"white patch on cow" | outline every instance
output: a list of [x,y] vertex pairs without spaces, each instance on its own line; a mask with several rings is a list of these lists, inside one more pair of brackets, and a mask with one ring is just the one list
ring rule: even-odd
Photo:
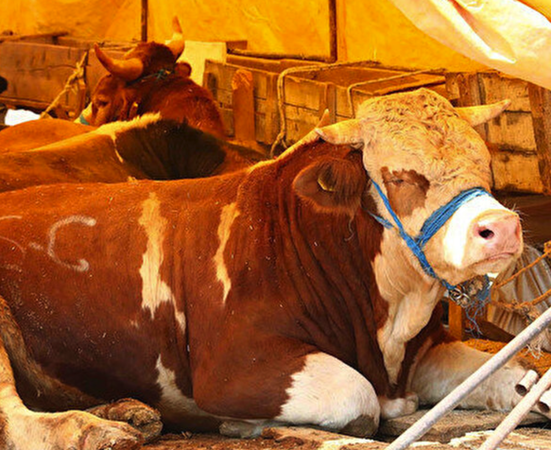
[[183,334],[185,334],[187,325],[186,322],[186,317],[184,313],[180,311],[175,311],[175,317],[177,322],[178,322],[180,329]]
[[158,122],[161,116],[160,113],[148,113],[129,121],[121,121],[108,123],[91,132],[100,135],[105,135],[111,137],[114,143],[116,141],[118,134],[126,132],[126,131],[138,128],[145,128],[150,124]]
[[203,411],[198,407],[193,399],[186,397],[178,387],[176,383],[176,373],[162,364],[160,355],[156,363],[156,368],[158,372],[157,383],[161,390],[161,398],[157,406],[161,411],[164,416],[172,418],[179,417],[211,417],[209,414]]
[[[383,356],[386,369],[391,383],[396,383],[405,354],[407,342],[416,336],[428,322],[437,303],[441,298],[443,291],[442,285],[435,280],[421,273],[421,269],[412,264],[417,264],[413,256],[402,241],[396,238],[394,230],[385,230],[381,244],[381,253],[374,259],[373,266],[377,285],[382,298],[388,303],[388,316],[386,322],[377,332],[377,340]],[[403,255],[409,253],[409,259]]]
[[169,286],[161,279],[160,272],[164,257],[163,252],[163,246],[164,234],[168,224],[168,220],[162,217],[160,207],[160,203],[155,193],[150,193],[149,198],[142,203],[142,213],[139,220],[139,223],[145,231],[147,236],[147,246],[142,258],[142,264],[139,271],[142,279],[142,309],[148,309],[153,317],[158,307],[164,302],[169,302],[175,305],[175,298]]
[[469,234],[474,220],[483,213],[494,210],[509,211],[502,205],[498,201],[491,197],[484,195],[473,199],[461,206],[452,216],[447,223],[446,230],[443,240],[443,253],[445,261],[450,263],[457,268],[463,268],[465,264],[465,257],[469,244]]
[[223,298],[224,304],[231,288],[231,281],[224,260],[224,252],[230,236],[230,231],[234,220],[240,215],[236,208],[236,203],[232,203],[223,207],[218,228],[218,236],[220,243],[218,248],[214,256],[214,263],[215,263],[217,279],[222,283],[224,291]]
[[[490,358],[490,354],[474,349],[461,342],[450,342],[440,344],[432,348],[419,363],[414,374],[411,387],[419,396],[420,402],[435,404],[447,395]],[[511,409],[520,399],[520,395],[516,393],[515,386],[523,377],[528,370],[514,361],[508,363],[476,388],[470,395],[458,405],[463,408],[486,409]]]
[[314,353],[306,356],[305,364],[302,370],[292,375],[292,385],[286,392],[288,399],[281,409],[281,414],[274,419],[285,423],[302,424],[313,424],[321,426],[326,429],[339,431],[350,422],[362,415],[372,417],[375,423],[379,422],[380,409],[378,400],[373,387],[369,381],[358,372],[338,359],[323,353]]

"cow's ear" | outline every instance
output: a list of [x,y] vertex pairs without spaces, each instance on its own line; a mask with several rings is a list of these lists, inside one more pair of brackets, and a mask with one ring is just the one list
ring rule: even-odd
[[184,77],[188,77],[191,75],[192,69],[190,64],[186,62],[178,62],[175,66],[175,71],[177,75]]
[[358,151],[350,154],[348,158],[344,159],[333,158],[315,162],[301,171],[296,177],[293,184],[294,189],[300,197],[310,202],[319,210],[325,212],[337,212],[354,214],[359,206],[368,178],[361,161],[361,155]]

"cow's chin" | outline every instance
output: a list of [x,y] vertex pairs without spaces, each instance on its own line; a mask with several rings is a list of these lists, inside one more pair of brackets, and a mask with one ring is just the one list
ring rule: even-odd
[[505,253],[498,253],[481,259],[475,260],[469,263],[462,272],[465,272],[465,276],[469,279],[477,276],[481,276],[489,274],[499,274],[514,264],[522,252],[520,251],[513,253],[503,252]]

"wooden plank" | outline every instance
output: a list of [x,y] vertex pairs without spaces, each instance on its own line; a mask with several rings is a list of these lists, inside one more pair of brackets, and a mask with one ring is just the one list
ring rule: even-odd
[[543,185],[539,173],[538,159],[535,153],[528,153],[512,152],[504,150],[492,151],[492,170],[495,190],[532,193],[543,193]]
[[[456,79],[458,91],[459,91],[458,106],[463,107],[480,105],[483,104],[483,100],[478,81],[478,73],[474,72],[470,73],[459,73]],[[474,127],[483,139],[487,140],[487,128],[485,124]]]
[[[264,126],[256,128],[257,132],[257,141],[270,145],[275,141],[280,130],[280,120],[278,108],[277,95],[268,95],[265,103],[258,99],[256,99],[255,105],[257,113],[263,113],[265,117]],[[266,86],[267,92],[277,93],[277,74],[272,74],[268,73],[266,77]],[[263,130],[262,136],[260,130]]]
[[[63,89],[68,78],[74,71],[77,63],[84,53],[83,49],[42,44],[19,42],[5,42],[0,47],[0,67],[2,67],[2,75],[9,80],[9,86],[2,96],[9,102],[21,105],[28,105],[32,102],[49,104]],[[62,100],[62,106],[70,110],[76,110],[79,104],[78,95],[74,92],[68,92]]]
[[529,89],[530,101],[532,112],[534,132],[537,143],[537,155],[538,165],[542,186],[542,191],[547,195],[551,195],[551,92],[536,85],[530,84]]
[[531,108],[527,82],[523,80],[500,73],[491,71],[492,72],[481,72],[478,77],[480,89],[484,94],[484,103],[487,104],[498,102],[505,99],[511,99],[511,105],[508,106],[507,111],[513,111],[531,113]]
[[466,340],[465,325],[466,315],[462,308],[452,301],[448,301],[449,309],[448,308],[449,326],[449,333],[455,338],[459,340]]
[[535,153],[537,146],[534,131],[533,120],[531,114],[524,112],[505,111],[496,118],[486,124],[486,140],[491,143],[498,145],[500,149],[512,151]]
[[253,74],[248,70],[241,69],[236,71],[232,81],[232,102],[234,114],[234,135],[237,140],[243,142],[250,142],[255,141],[256,136],[255,131],[255,113],[253,87]]
[[290,105],[318,111],[320,110],[320,91],[323,91],[325,83],[304,79],[300,77],[290,76],[285,79],[284,89],[285,95],[284,97],[286,105]]

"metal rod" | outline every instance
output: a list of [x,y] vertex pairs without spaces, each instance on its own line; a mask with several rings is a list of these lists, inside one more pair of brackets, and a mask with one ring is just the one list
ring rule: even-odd
[[422,436],[443,416],[450,411],[464,398],[471,393],[474,389],[508,361],[520,350],[536,336],[543,332],[551,322],[551,308],[546,311],[512,340],[501,350],[490,359],[455,389],[430,410],[386,448],[386,450],[403,450]]
[[548,370],[539,381],[523,398],[499,425],[490,436],[479,448],[479,450],[495,450],[498,445],[507,437],[509,433],[515,429],[523,418],[529,413],[531,409],[538,401],[542,395],[551,385],[551,370]]

